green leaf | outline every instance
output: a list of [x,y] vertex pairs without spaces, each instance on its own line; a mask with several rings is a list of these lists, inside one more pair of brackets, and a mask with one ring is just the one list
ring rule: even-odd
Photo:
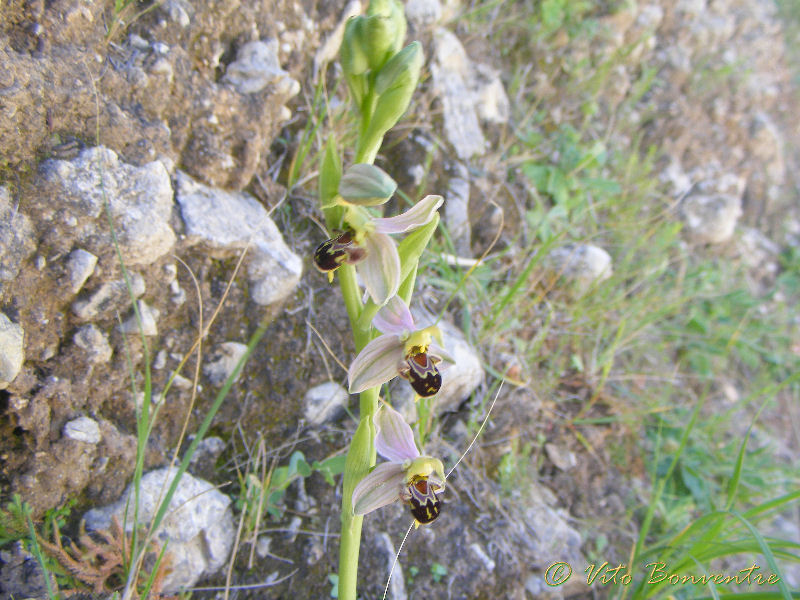
[[405,237],[398,245],[398,253],[401,263],[401,271],[400,280],[404,281],[408,276],[416,267],[424,249],[426,248],[440,220],[440,217],[437,211],[429,223],[415,230]]
[[335,485],[334,476],[338,475],[344,472],[346,459],[346,455],[340,454],[321,461],[323,462],[315,461],[312,465],[313,469],[321,474],[329,485]]
[[342,168],[338,153],[334,139],[330,137],[326,144],[322,159],[320,174],[319,185],[320,201],[322,206],[330,205],[335,197],[338,195],[338,189],[342,174]]
[[298,475],[304,478],[310,476],[312,472],[312,468],[307,462],[302,452],[298,450],[291,455],[289,465],[289,476]]

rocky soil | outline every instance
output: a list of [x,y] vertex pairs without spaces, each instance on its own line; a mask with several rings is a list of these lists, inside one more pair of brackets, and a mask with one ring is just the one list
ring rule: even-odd
[[[337,359],[347,363],[353,348],[338,292],[311,268],[310,255],[323,237],[311,184],[285,188],[286,174],[311,113],[316,76],[335,78],[335,67],[323,68],[337,25],[359,2],[271,0],[165,0],[115,20],[112,3],[83,0],[14,0],[4,5],[0,33],[0,501],[18,492],[39,517],[73,499],[75,515],[117,502],[132,479],[136,449],[136,414],[142,405],[147,363],[160,410],[145,455],[146,471],[170,466],[185,422],[194,431],[259,323],[270,322],[266,335],[211,426],[216,441],[190,472],[220,486],[216,507],[180,535],[205,542],[186,551],[196,575],[168,582],[168,591],[217,573],[235,532],[229,500],[240,490],[236,474],[254,457],[259,440],[281,465],[296,448],[319,461],[343,447],[353,429]],[[608,115],[635,91],[644,63],[658,65],[657,83],[641,102],[654,109],[618,117],[640,120],[644,140],[665,149],[661,174],[684,219],[688,242],[752,259],[754,289],[775,275],[779,249],[800,240],[796,192],[798,121],[792,116],[796,101],[774,9],[767,0],[649,1],[602,18],[606,44],[589,46],[570,39],[548,57],[532,46],[523,54],[537,73],[537,94],[543,105],[567,118],[581,108],[560,102],[556,82],[569,65],[634,47],[596,101]],[[428,76],[413,110],[420,121],[389,150],[384,165],[408,190],[423,180],[428,153],[433,163],[427,183],[448,197],[443,214],[461,258],[477,257],[490,241],[500,210],[484,201],[506,175],[490,170],[500,130],[515,123],[504,58],[454,18],[467,8],[456,0],[444,3],[408,0],[410,33],[424,42]],[[449,565],[444,582],[451,597],[523,597],[542,594],[541,570],[556,559],[583,563],[581,537],[562,498],[570,489],[521,488],[498,515],[491,500],[497,493],[479,470],[492,470],[505,446],[488,444],[449,486],[446,518],[411,535],[405,551],[413,563]],[[289,489],[284,515],[261,537],[253,569],[242,551],[235,578],[239,585],[278,581],[268,597],[327,598],[337,562],[337,489],[315,475]],[[431,449],[454,459],[469,442],[464,425],[471,413],[464,400],[488,390],[478,351],[452,326],[464,369],[452,373],[440,407],[444,430]],[[362,568],[369,576],[363,597],[378,597],[409,516],[395,506],[366,521]],[[613,481],[622,476],[577,467],[572,451],[554,444],[544,460],[556,483],[594,491],[596,516],[621,517],[625,507]],[[584,246],[563,250],[552,261],[581,284],[609,276],[613,258],[604,248]],[[502,439],[511,428],[543,419],[543,401],[522,389],[505,393],[489,441]],[[415,591],[441,597],[441,585],[422,572]],[[725,90],[706,88],[710,77],[725,72]],[[408,571],[392,589],[393,598],[404,598]],[[0,589],[9,593],[11,567],[0,570]],[[2,554],[0,562],[19,564],[12,554]],[[573,484],[558,478],[569,470]]]

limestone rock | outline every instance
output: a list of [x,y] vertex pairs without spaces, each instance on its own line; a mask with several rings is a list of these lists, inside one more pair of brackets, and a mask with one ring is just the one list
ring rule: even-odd
[[258,93],[269,85],[274,84],[280,86],[286,99],[294,96],[300,91],[300,84],[289,76],[288,72],[281,68],[278,56],[278,41],[273,39],[266,41],[252,41],[245,44],[238,51],[236,60],[228,66],[224,80],[234,86],[240,94],[251,94]]
[[203,370],[205,374],[214,385],[218,386],[222,386],[226,380],[232,373],[247,350],[247,345],[236,342],[225,342],[217,346],[211,361],[204,366]]
[[507,122],[510,114],[510,104],[498,72],[488,65],[472,63],[458,38],[445,28],[438,28],[435,33],[435,56],[431,67],[435,92],[442,101],[444,117],[444,132],[459,159],[466,160],[473,156],[485,154],[486,142],[480,123],[481,119],[490,123],[501,124]]
[[99,424],[93,419],[87,416],[83,416],[66,423],[62,431],[62,435],[66,438],[94,445],[98,444],[102,440]]
[[89,324],[79,328],[73,337],[73,343],[86,352],[89,362],[93,364],[102,364],[106,363],[111,359],[113,352],[107,337],[98,327],[93,324]]
[[7,188],[0,186],[0,291],[2,291],[4,282],[13,280],[19,272],[22,262],[30,256],[36,249],[36,237],[29,218],[19,211],[19,207],[14,206]]
[[741,198],[730,194],[715,194],[713,195],[693,195],[685,200],[682,209],[682,215],[688,232],[693,241],[699,243],[718,244],[729,240],[732,236],[739,218],[742,214]]
[[159,160],[138,167],[120,161],[116,153],[104,146],[85,149],[74,160],[48,160],[42,163],[42,173],[55,199],[52,210],[59,211],[63,222],[92,253],[99,255],[113,247],[104,212],[104,203],[107,199],[124,262],[128,265],[150,264],[171,250],[176,238],[169,224],[173,204],[171,183],[167,170]]
[[448,180],[448,187],[447,200],[444,205],[444,219],[454,245],[457,255],[463,257],[471,257],[471,227],[469,219],[469,208],[470,190],[469,173],[465,165],[460,164],[458,169],[459,175]]
[[442,18],[443,9],[440,0],[408,0],[405,5],[405,13],[408,20],[417,30],[438,23]]
[[349,398],[348,392],[340,385],[334,382],[325,382],[310,389],[306,392],[304,403],[304,413],[306,422],[310,425],[318,426],[334,420],[343,412]]
[[75,301],[72,305],[72,313],[82,321],[88,321],[111,314],[117,309],[128,304],[131,293],[136,299],[145,293],[145,283],[142,276],[134,272],[129,272],[130,291],[124,279],[116,280],[104,283],[89,296]]
[[444,124],[445,135],[460,159],[466,160],[475,155],[483,155],[486,150],[486,141],[478,119],[474,100],[468,82],[471,64],[465,50],[456,36],[446,29],[440,28],[435,31],[435,60],[432,66],[434,87],[443,104]]
[[287,247],[279,231],[261,204],[248,194],[214,189],[196,182],[184,173],[177,172],[177,198],[190,241],[201,244],[215,256],[220,258],[233,256],[243,249],[248,248],[248,276],[251,286],[250,291],[253,301],[261,305],[273,304],[288,296],[299,282],[302,271],[302,260]]
[[548,256],[546,260],[547,266],[555,275],[564,277],[578,286],[581,291],[586,291],[592,284],[608,279],[613,273],[611,257],[603,248],[588,244],[569,244],[562,247],[554,249]]
[[154,336],[158,334],[157,324],[157,320],[159,316],[159,310],[152,308],[143,300],[138,300],[139,321],[133,311],[129,318],[119,326],[120,331],[127,334],[142,334],[146,336]]
[[[153,537],[158,544],[168,543],[167,552],[170,558],[170,569],[165,578],[163,592],[170,594],[193,585],[201,578],[213,575],[226,563],[235,535],[230,498],[215,489],[212,484],[184,473],[171,500],[167,514]],[[142,477],[140,490],[138,524],[149,524],[159,508],[159,499],[177,474],[177,468],[163,468],[148,473]],[[132,505],[132,484],[117,502],[108,506],[88,511],[84,516],[88,530],[110,529],[112,518],[118,519],[127,532],[132,532],[134,526],[133,517],[130,510],[125,521],[126,505]]]
[[5,389],[16,377],[19,373],[25,358],[24,351],[24,333],[21,326],[12,322],[5,314],[0,313],[0,389]]
[[77,294],[81,289],[86,281],[93,273],[99,257],[87,251],[79,248],[70,253],[66,264],[72,293]]

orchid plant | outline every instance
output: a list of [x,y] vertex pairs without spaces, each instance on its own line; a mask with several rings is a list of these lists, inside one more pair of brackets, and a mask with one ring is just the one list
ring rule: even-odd
[[[433,522],[440,510],[438,495],[444,490],[445,480],[441,460],[420,454],[411,429],[399,413],[380,400],[380,387],[398,374],[408,380],[419,397],[433,397],[443,384],[439,368],[447,361],[438,327],[417,325],[408,308],[415,283],[419,259],[438,224],[443,197],[430,194],[399,215],[387,217],[376,212],[396,193],[397,185],[389,175],[373,164],[386,134],[407,109],[418,82],[423,60],[421,45],[416,41],[402,48],[407,26],[399,0],[371,0],[366,14],[347,21],[339,57],[358,120],[358,135],[352,165],[343,170],[335,139],[329,138],[323,153],[319,183],[321,205],[330,236],[314,252],[314,264],[332,280],[337,277],[351,324],[357,354],[348,371],[350,392],[360,394],[360,419],[347,453],[343,485],[338,592],[340,600],[356,600],[358,558],[363,515],[398,499],[408,504],[417,524]],[[375,467],[376,451],[389,461]],[[390,235],[406,234],[397,244]],[[362,294],[358,275],[367,293]]]

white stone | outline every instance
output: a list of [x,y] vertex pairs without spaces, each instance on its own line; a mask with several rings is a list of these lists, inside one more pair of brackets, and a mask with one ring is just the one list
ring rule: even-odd
[[577,459],[573,452],[552,443],[547,443],[544,447],[548,457],[559,470],[568,471],[577,466]]
[[[278,56],[278,41],[273,39],[265,41],[252,41],[245,44],[238,51],[236,60],[228,66],[223,80],[233,85],[240,94],[251,94],[259,92],[271,84],[279,85],[284,80],[294,81],[285,70],[281,68]],[[299,84],[296,82],[285,84],[284,94],[287,99],[299,92]]]
[[16,377],[19,373],[25,360],[24,347],[24,332],[21,326],[12,322],[6,315],[0,312],[0,389],[5,389]]
[[19,211],[19,207],[12,204],[12,200],[7,188],[0,186],[0,292],[3,286],[1,282],[13,280],[17,275],[23,263],[36,249],[36,237],[30,219]]
[[351,18],[360,15],[362,11],[362,6],[360,0],[350,0],[345,7],[342,15],[337,25],[331,33],[321,45],[315,55],[313,63],[313,80],[316,81],[321,69],[337,57],[341,46],[346,22]]
[[375,546],[385,562],[385,566],[386,572],[392,573],[387,592],[386,597],[391,600],[407,600],[408,596],[405,586],[405,580],[402,568],[400,562],[395,559],[397,552],[389,537],[386,533],[378,533],[374,539]]
[[408,20],[411,23],[418,29],[438,23],[442,17],[442,6],[440,0],[407,0],[405,7],[405,13]]
[[139,320],[133,311],[130,317],[119,326],[120,331],[127,334],[142,334],[146,336],[154,336],[158,334],[157,322],[160,312],[156,309],[151,307],[143,300],[138,300]]
[[94,445],[98,444],[102,438],[99,425],[94,419],[86,416],[82,416],[66,423],[62,431],[62,435],[66,438]]
[[[203,368],[204,373],[215,386],[222,386],[227,379],[233,372],[241,359],[247,351],[247,345],[237,342],[225,342],[217,346],[211,361],[206,364]],[[234,381],[242,374],[240,373]]]
[[448,191],[444,205],[444,219],[451,237],[457,255],[461,257],[471,257],[471,227],[469,219],[469,207],[470,189],[469,174],[467,168],[463,165],[459,165],[459,176],[451,178],[448,183]]
[[[182,588],[192,587],[201,578],[213,575],[226,564],[235,536],[235,530],[230,499],[219,491],[210,483],[184,473],[171,500],[165,518],[155,532],[155,541],[160,544],[167,544],[170,568],[165,578],[162,592],[173,595]],[[142,477],[140,490],[138,524],[149,525],[159,507],[159,502],[177,474],[177,468],[165,468],[149,472]],[[109,530],[113,516],[122,523],[126,532],[132,532],[134,525],[133,515],[129,507],[133,505],[133,493],[131,484],[117,503],[105,507],[88,511],[84,517],[88,530]]]
[[86,281],[93,273],[99,257],[87,251],[79,248],[70,253],[67,259],[67,270],[68,270],[72,293],[77,294],[83,286]]
[[585,291],[593,284],[607,279],[612,275],[613,271],[611,258],[607,251],[597,246],[586,244],[570,244],[555,249],[547,256],[547,265],[556,275],[561,276],[578,285],[580,289]]
[[196,182],[185,173],[177,172],[177,198],[190,242],[201,244],[215,257],[223,258],[236,255],[243,249],[248,248],[248,276],[251,286],[250,293],[254,302],[261,305],[268,305],[279,301],[291,294],[302,276],[302,260],[287,247],[277,227],[259,202],[246,193],[232,192],[211,188]]
[[305,420],[310,425],[318,426],[334,420],[343,412],[349,398],[349,393],[340,385],[334,382],[326,382],[310,389],[306,392],[304,403]]
[[682,215],[688,233],[693,241],[700,243],[718,244],[727,241],[732,237],[737,223],[742,214],[741,200],[739,196],[727,194],[716,194],[712,195],[693,195],[685,199],[682,208]]
[[113,352],[107,337],[98,327],[93,324],[89,324],[79,328],[73,337],[74,344],[85,351],[89,360],[92,364],[101,364],[106,363],[111,359]]
[[456,36],[445,28],[438,28],[434,34],[435,44],[435,60],[432,65],[434,89],[442,102],[445,134],[459,159],[466,160],[475,155],[483,155],[486,150],[486,141],[478,119],[474,96],[468,83],[471,65],[465,50]]
[[144,279],[139,273],[129,272],[130,291],[126,282],[122,279],[104,283],[87,298],[75,301],[72,305],[73,314],[83,321],[90,321],[119,306],[127,304],[132,294],[135,299],[141,296],[146,292]]
[[[44,177],[53,188],[56,200],[63,207],[66,217],[76,219],[76,224],[93,218],[97,226],[83,228],[83,244],[97,255],[113,246],[103,207],[107,200],[125,265],[150,264],[171,250],[176,238],[169,224],[173,205],[173,192],[169,175],[163,163],[156,161],[138,167],[120,161],[116,153],[105,147],[87,148],[71,161],[49,160],[41,164]],[[98,230],[106,233],[97,236]]]

